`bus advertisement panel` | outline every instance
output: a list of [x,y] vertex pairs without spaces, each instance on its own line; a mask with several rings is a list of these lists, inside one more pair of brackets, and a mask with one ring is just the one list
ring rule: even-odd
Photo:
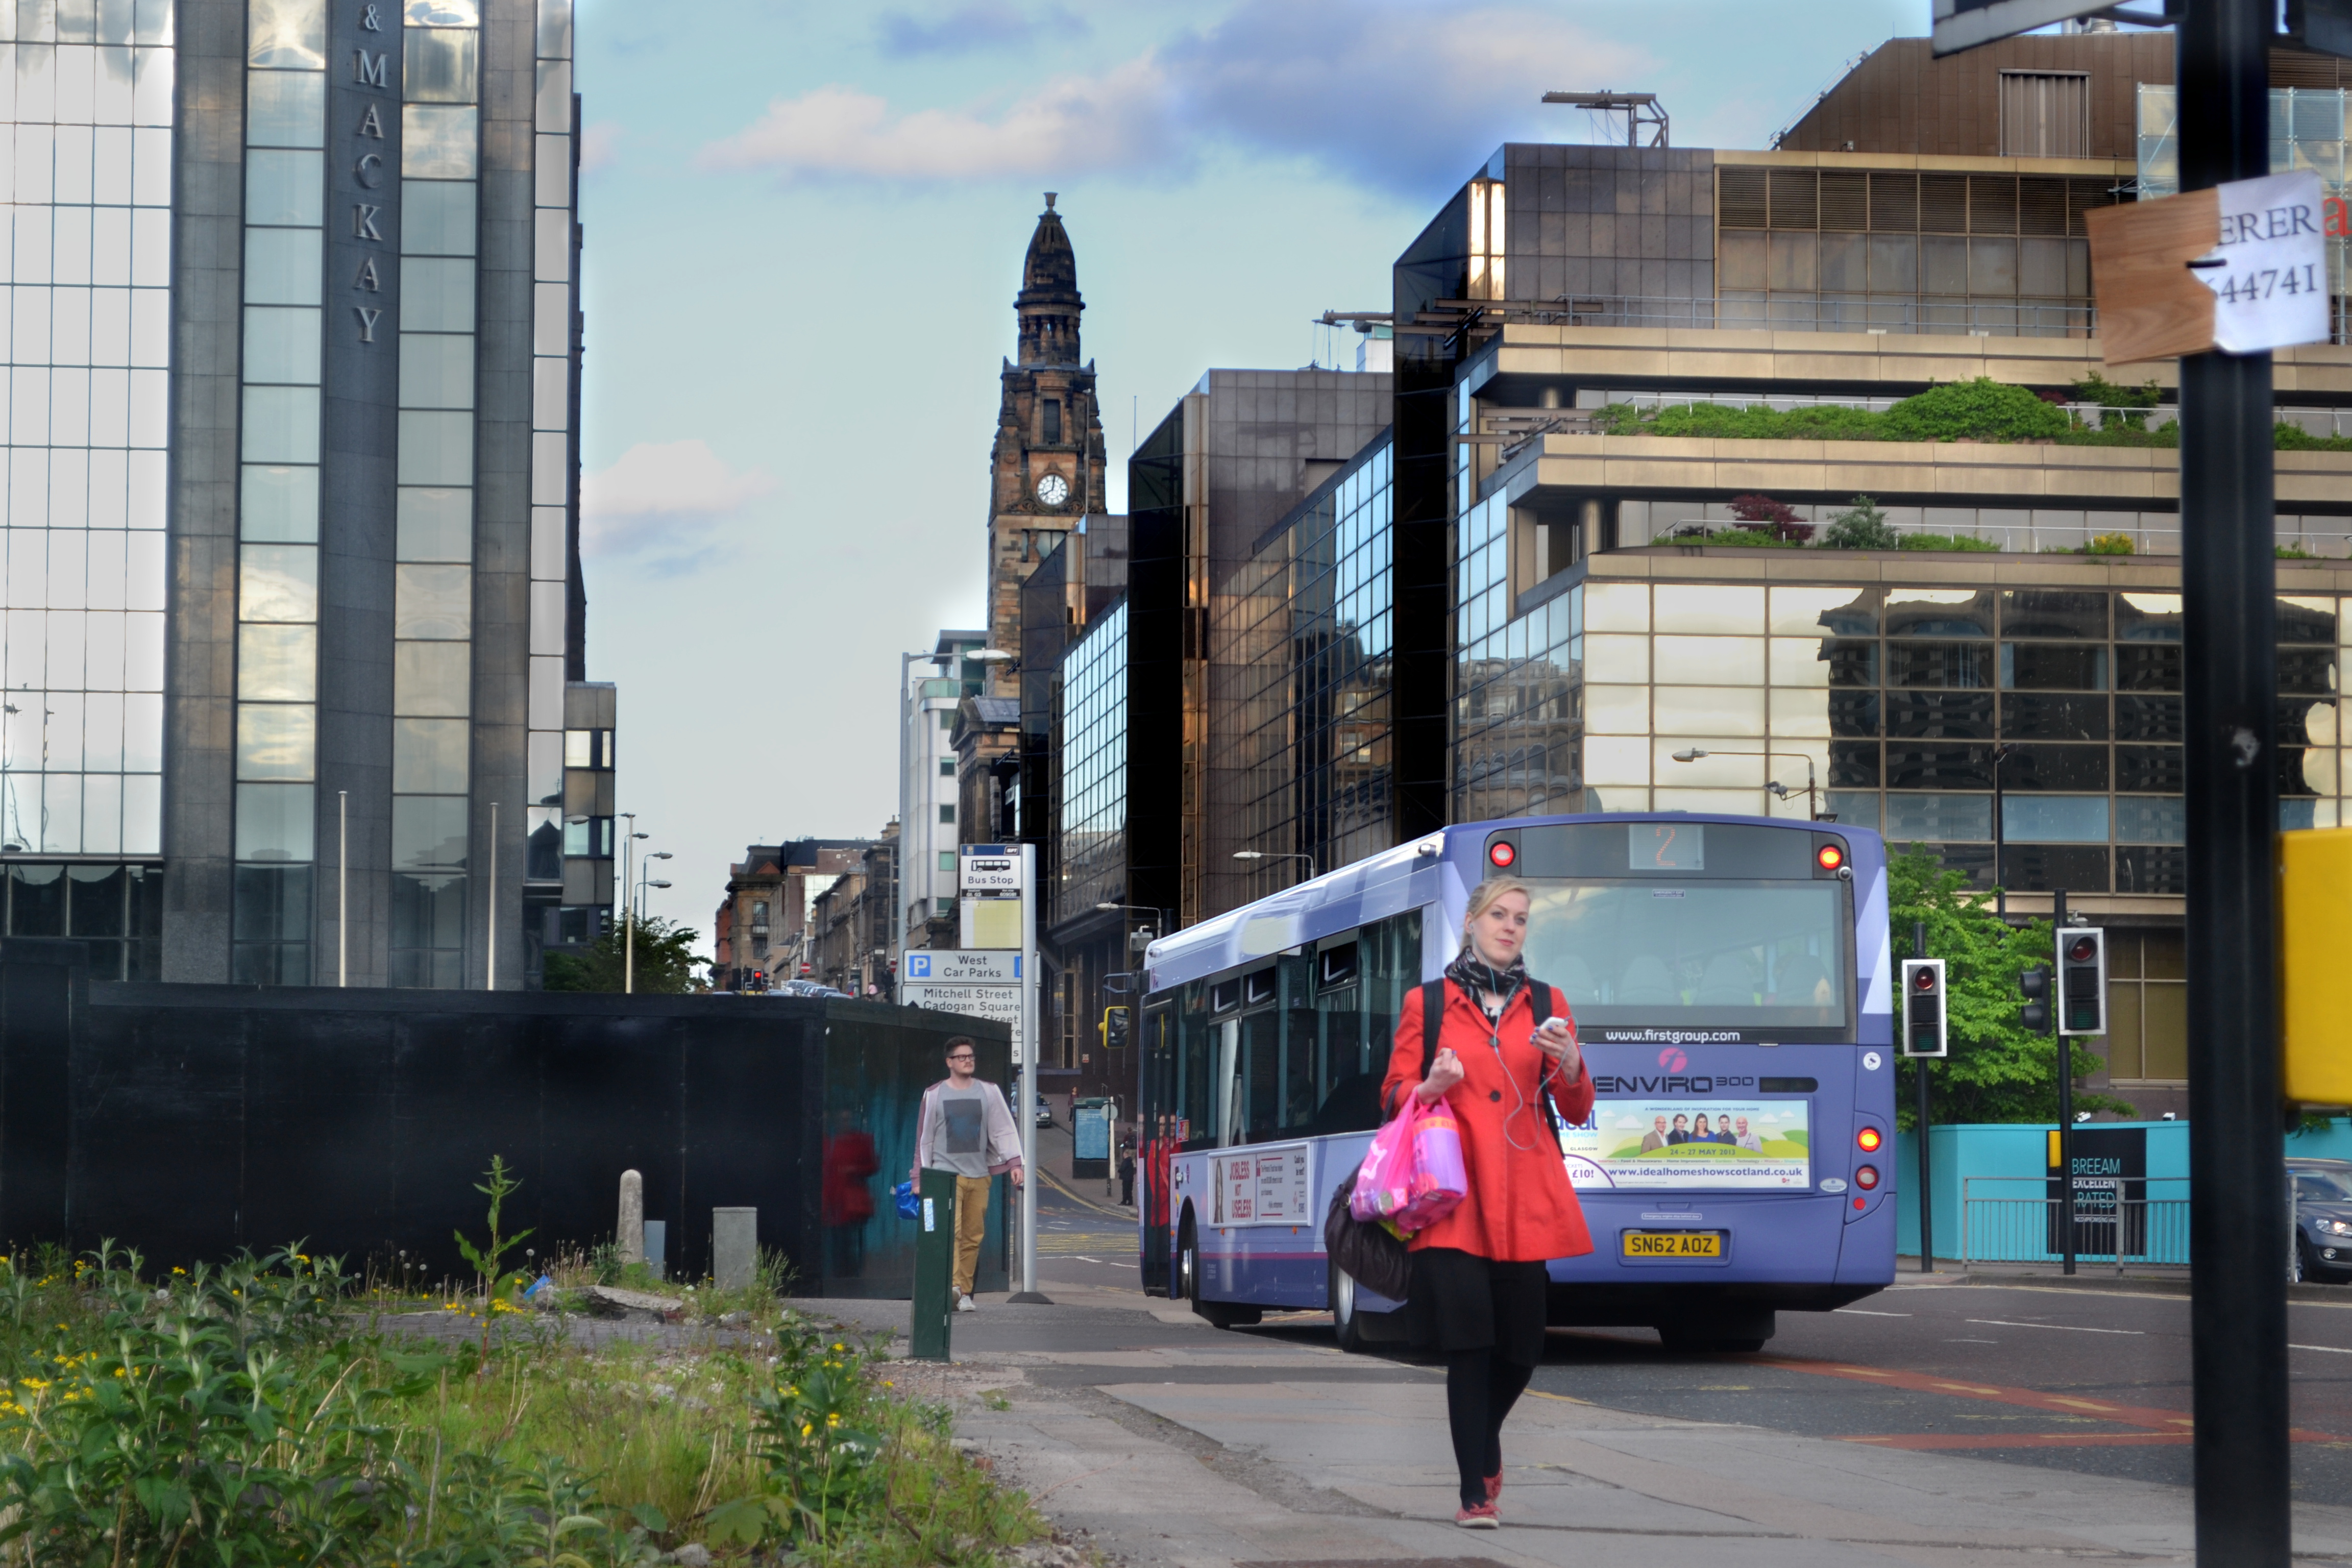
[[1806,1100],[1601,1100],[1584,1123],[1562,1130],[1561,1141],[1572,1184],[1580,1189],[1803,1190],[1811,1187],[1810,1105]]

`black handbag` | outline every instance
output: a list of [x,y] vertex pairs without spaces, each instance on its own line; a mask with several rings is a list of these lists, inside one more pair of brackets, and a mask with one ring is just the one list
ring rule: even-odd
[[1358,1220],[1349,1207],[1357,1174],[1352,1172],[1335,1187],[1322,1230],[1327,1250],[1333,1262],[1364,1288],[1391,1300],[1402,1301],[1408,1297],[1411,1277],[1410,1255],[1404,1243],[1379,1222]]

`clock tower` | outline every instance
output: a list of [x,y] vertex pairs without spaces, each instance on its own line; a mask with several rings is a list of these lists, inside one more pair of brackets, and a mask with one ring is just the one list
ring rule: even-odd
[[[989,645],[1018,655],[1020,629],[1019,586],[1055,542],[1087,514],[1105,512],[1105,445],[1097,400],[1095,367],[1080,359],[1080,318],[1083,308],[1070,239],[1055,207],[1056,193],[1048,193],[1027,251],[1017,299],[1018,358],[1003,363],[999,419],[992,450],[989,540]],[[1013,677],[999,667],[992,674],[992,689],[1001,694],[1013,689]]]

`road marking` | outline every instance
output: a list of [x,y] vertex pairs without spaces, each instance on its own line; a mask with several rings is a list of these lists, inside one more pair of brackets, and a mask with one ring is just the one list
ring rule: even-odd
[[1994,1345],[2000,1342],[1995,1341],[1972,1338],[1955,1338],[1948,1339],[1945,1342]]
[[1070,1255],[1079,1261],[1083,1261],[1099,1266],[1102,1260],[1083,1255]]
[[2333,1347],[2291,1343],[2289,1349],[2332,1353],[2352,1354],[2352,1349],[2342,1347]]
[[2099,1411],[2101,1419],[2162,1431],[2190,1426],[2190,1417],[2176,1410],[2132,1405],[2109,1400],[2095,1405],[2079,1398],[2014,1386],[1976,1384],[1919,1373],[1861,1367],[1798,1358],[1761,1355],[1748,1359],[1754,1363],[1811,1374],[1868,1381],[1874,1385],[1983,1400],[2071,1416],[2081,1415],[2086,1405]]
[[1908,1313],[1880,1311],[1848,1307],[1832,1310],[1837,1312],[1856,1315],[1865,1315],[1893,1318],[1908,1318],[1915,1315]]
[[2104,1434],[2055,1433],[1853,1435],[1834,1439],[1890,1448],[1917,1450],[1980,1449],[2008,1447],[2069,1447],[2121,1446],[2170,1446],[2189,1444],[2192,1439],[2189,1433],[2159,1432],[2136,1432]]
[[1965,1321],[1982,1326],[2004,1326],[2057,1330],[2067,1331],[2081,1331],[2137,1337],[2145,1337],[2145,1331],[2100,1328],[2078,1325],[1971,1319]]

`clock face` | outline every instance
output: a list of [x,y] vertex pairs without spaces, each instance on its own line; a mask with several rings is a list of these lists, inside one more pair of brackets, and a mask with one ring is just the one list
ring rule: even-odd
[[1041,503],[1049,507],[1059,507],[1067,500],[1070,491],[1069,484],[1060,474],[1049,473],[1038,480],[1035,489],[1036,497]]

